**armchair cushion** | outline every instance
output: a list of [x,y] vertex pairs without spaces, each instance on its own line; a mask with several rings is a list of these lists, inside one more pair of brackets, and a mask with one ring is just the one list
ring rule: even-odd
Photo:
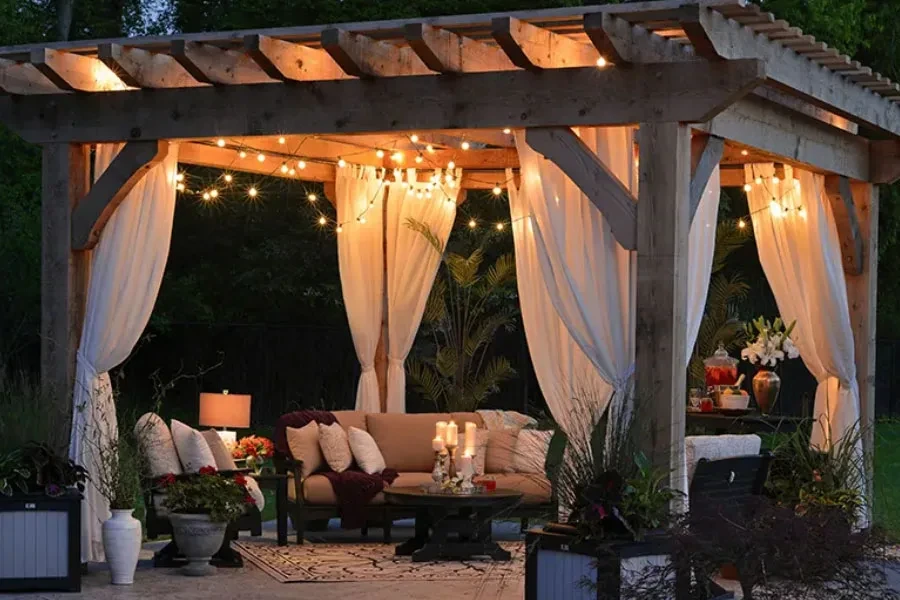
[[489,431],[485,460],[486,473],[508,473],[513,472],[513,462],[516,443],[519,432],[517,429],[499,429]]
[[167,425],[156,413],[148,412],[140,417],[135,425],[134,432],[139,444],[139,450],[145,457],[148,463],[149,475],[154,478],[171,473],[177,475],[183,473],[172,435]]
[[216,467],[216,460],[207,442],[201,433],[179,421],[172,419],[171,424],[172,436],[183,468],[185,473],[197,473],[202,468],[206,466]]
[[291,456],[295,461],[301,461],[301,472],[303,479],[321,469],[325,462],[320,445],[319,425],[314,420],[300,428],[286,427],[287,441]]

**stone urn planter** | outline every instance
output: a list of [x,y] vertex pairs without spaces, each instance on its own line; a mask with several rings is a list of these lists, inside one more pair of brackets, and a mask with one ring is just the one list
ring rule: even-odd
[[173,513],[169,516],[176,544],[189,563],[180,570],[183,574],[191,576],[203,576],[215,573],[216,569],[209,564],[211,558],[223,544],[227,523],[223,522],[212,522],[208,514],[195,514]]
[[111,518],[105,521],[102,526],[102,538],[105,556],[110,572],[111,583],[115,585],[131,585],[134,581],[134,576],[141,548],[142,530],[140,521],[132,516],[133,509],[113,509]]

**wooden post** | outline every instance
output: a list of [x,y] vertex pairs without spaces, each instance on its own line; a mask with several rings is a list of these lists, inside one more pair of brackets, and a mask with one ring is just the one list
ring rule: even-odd
[[75,370],[75,361],[84,317],[90,262],[90,251],[73,251],[71,237],[73,208],[86,194],[89,187],[89,146],[81,144],[60,144],[44,144],[42,160],[42,248],[41,275],[41,387],[45,395],[59,411],[59,417],[70,414]]
[[876,305],[878,253],[878,220],[879,208],[878,187],[868,183],[852,183],[851,190],[862,241],[862,268],[859,274],[845,274],[851,322],[854,334],[857,377],[860,393],[860,418],[863,431],[863,444],[867,459],[867,488],[871,498],[873,480],[871,470],[874,447],[876,340]]
[[650,431],[642,432],[643,446],[655,464],[670,471],[672,488],[683,488],[686,378],[687,254],[690,219],[690,129],[679,123],[642,124],[640,130],[640,176],[637,224],[636,351],[635,383],[637,409]]
[[388,357],[388,342],[389,336],[388,321],[389,317],[388,302],[388,275],[387,262],[388,244],[387,240],[388,224],[388,193],[382,191],[382,222],[383,240],[382,257],[383,279],[382,293],[383,297],[382,325],[381,334],[376,350],[374,365],[376,376],[378,381],[380,405],[381,412],[387,412],[387,379],[389,362]]

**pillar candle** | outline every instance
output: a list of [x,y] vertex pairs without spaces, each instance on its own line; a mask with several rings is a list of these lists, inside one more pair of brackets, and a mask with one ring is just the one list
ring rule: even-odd
[[443,421],[439,421],[436,425],[436,437],[441,439],[446,442],[447,440],[446,438],[447,422]]
[[469,422],[465,422],[465,433],[464,442],[465,452],[474,456],[476,444],[476,431],[477,427],[475,423]]
[[443,440],[440,436],[433,439],[433,450],[436,452],[440,452],[444,450],[445,445]]
[[454,421],[450,421],[446,426],[446,434],[444,438],[446,445],[451,446],[458,446],[458,427]]
[[472,454],[466,453],[460,458],[459,462],[460,466],[459,468],[462,475],[467,477],[471,477],[474,473],[474,466]]

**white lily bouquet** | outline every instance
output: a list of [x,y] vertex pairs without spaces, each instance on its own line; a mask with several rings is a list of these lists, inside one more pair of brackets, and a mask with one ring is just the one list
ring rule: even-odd
[[760,317],[746,324],[747,339],[751,340],[741,352],[741,358],[748,361],[752,364],[758,364],[763,367],[774,367],[786,358],[799,358],[799,351],[791,339],[790,335],[796,323],[796,320],[786,327],[780,317],[771,322]]

